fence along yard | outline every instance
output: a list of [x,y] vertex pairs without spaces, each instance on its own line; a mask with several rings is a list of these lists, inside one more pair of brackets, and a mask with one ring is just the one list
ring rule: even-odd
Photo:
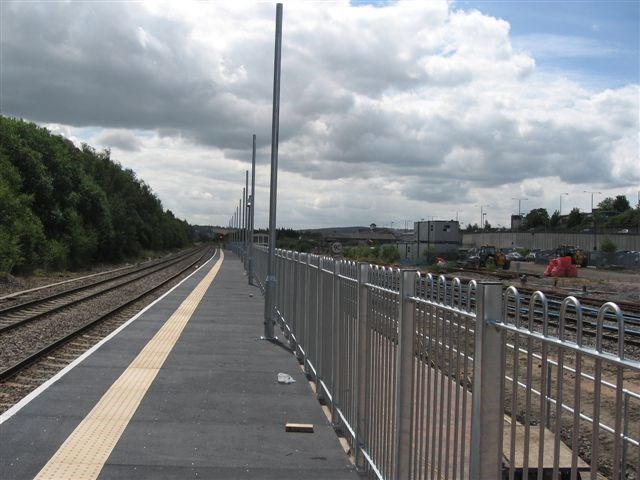
[[[626,345],[622,334],[616,344],[603,336],[605,324],[624,326],[624,317],[616,305],[608,303],[600,309],[595,336],[583,336],[581,307],[576,299],[569,297],[553,312],[542,292],[524,300],[513,286],[504,292],[500,285],[419,276],[415,271],[405,271],[286,251],[276,251],[277,296],[273,314],[333,413],[334,425],[345,434],[355,452],[357,465],[372,478],[425,479],[439,475],[448,478],[519,478],[532,474],[559,479],[562,472],[569,478],[636,478],[639,467],[640,366],[638,352]],[[265,277],[266,249],[256,248],[254,255],[257,284]],[[234,246],[241,258],[245,252]]]

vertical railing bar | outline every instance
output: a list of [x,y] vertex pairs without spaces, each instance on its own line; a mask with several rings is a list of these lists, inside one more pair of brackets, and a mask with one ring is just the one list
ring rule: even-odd
[[298,251],[294,256],[292,260],[293,294],[293,306],[292,313],[295,319],[295,341],[293,346],[294,352],[298,352],[298,347],[300,328],[299,301],[300,293],[299,270],[299,259],[301,254]]
[[368,290],[367,283],[369,279],[369,265],[363,264],[358,264],[358,326],[357,365],[358,370],[357,383],[357,398],[356,431],[357,435],[356,444],[356,465],[359,471],[364,472],[366,463],[362,450],[366,447],[365,442],[368,436],[367,422],[370,420],[367,416],[367,397],[368,357],[369,329],[367,314],[368,312]]
[[[460,477],[465,479],[465,470],[466,464],[465,460],[466,446],[466,442],[463,438],[466,434],[467,422],[467,403],[468,397],[467,388],[468,390],[467,382],[469,367],[469,330],[470,318],[465,317],[464,349],[463,367],[464,373],[464,394],[462,400],[462,424],[463,440],[461,445],[460,462]],[[470,293],[468,290],[468,301],[470,304]],[[467,307],[467,312],[469,312],[469,304]]]
[[547,357],[546,367],[545,372],[546,370],[545,399],[545,416],[546,422],[545,427],[549,430],[551,427],[551,407],[552,403],[551,400],[553,397],[552,391],[553,383],[553,364],[549,362]]
[[[378,393],[378,378],[377,365],[374,360],[378,357],[378,349],[377,320],[375,312],[376,291],[370,287],[369,291],[371,299],[368,306],[370,322],[369,328],[370,332],[370,346],[368,363],[370,360],[369,367],[369,385],[370,395],[368,395],[371,427],[369,431],[368,446],[368,450],[372,458],[377,459],[378,452],[377,450],[378,444],[377,440],[378,436],[378,416],[377,412],[378,406],[376,402]],[[372,270],[372,276],[374,276],[375,270]]]
[[[458,416],[460,415],[460,398],[461,392],[460,369],[460,357],[461,353],[460,346],[460,340],[462,337],[462,325],[463,317],[458,314],[456,334],[455,377],[456,381],[455,394],[455,413],[456,415],[454,433],[453,469],[452,474],[452,478],[456,479],[458,462],[456,460],[458,457],[459,444],[459,439],[464,439],[464,432],[460,432],[460,424]],[[461,293],[457,304],[460,306],[461,298]],[[460,283],[458,279],[458,284]]]
[[[629,396],[625,391],[624,398],[624,411],[623,434],[626,439],[629,434]],[[622,472],[627,472],[628,456],[628,442],[624,440],[622,447]],[[637,450],[640,456],[640,449]],[[640,468],[640,464],[636,466]]]
[[[437,472],[440,478],[442,475],[443,448],[445,443],[444,434],[445,402],[446,404],[445,393],[445,369],[446,353],[445,349],[446,325],[444,316],[440,322],[440,315],[438,315],[438,323],[440,327],[440,333],[437,337],[439,341],[438,358],[438,370],[440,382],[439,394],[438,435],[439,440],[438,445]],[[440,290],[440,277],[438,280],[438,297],[439,303],[442,303],[442,296]],[[446,296],[446,287],[443,294]]]
[[396,349],[395,372],[395,385],[396,389],[395,410],[395,437],[396,479],[403,480],[410,478],[411,457],[410,453],[413,447],[411,440],[411,427],[413,423],[413,393],[415,377],[415,356],[414,351],[416,323],[414,303],[412,299],[416,293],[416,270],[402,270],[400,280],[399,305],[397,318],[398,326],[397,330],[398,340]]
[[[382,443],[383,433],[382,414],[383,406],[383,385],[384,371],[386,366],[383,355],[383,341],[381,331],[383,327],[382,318],[383,314],[380,312],[381,304],[381,293],[372,287],[373,297],[375,300],[371,305],[373,310],[372,315],[374,328],[375,342],[375,350],[372,351],[371,362],[375,363],[375,377],[374,384],[376,389],[372,399],[375,399],[375,410],[376,426],[374,441],[376,446],[375,453],[375,458],[380,464],[385,475],[388,476],[388,472],[385,471],[386,465],[381,459],[384,450]],[[373,267],[376,274],[375,284],[378,285],[382,278],[378,267]]]
[[304,297],[304,351],[306,352],[304,364],[304,371],[307,375],[311,375],[311,369],[309,366],[311,350],[311,255],[307,253],[305,258],[304,269],[305,270],[304,275],[305,288]]
[[[578,351],[575,355],[575,369],[574,392],[574,406],[573,429],[572,441],[571,480],[577,480],[578,476],[577,468],[578,456],[579,440],[581,401],[582,361],[582,354]],[[566,302],[570,300],[574,307],[576,312],[576,344],[581,347],[583,340],[582,331],[583,326],[582,315],[582,308],[579,300],[574,297],[569,297]]]
[[[451,310],[447,312],[449,331],[448,365],[447,384],[447,409],[446,432],[447,444],[451,436],[451,425],[453,401],[452,396],[453,377],[452,373],[453,359],[453,327],[454,319]],[[445,479],[449,479],[450,452],[450,448],[445,448]],[[452,305],[454,301],[453,296],[454,291],[452,287],[451,292],[452,297],[451,300]]]
[[475,337],[473,381],[470,479],[498,479],[502,477],[502,430],[504,417],[502,383],[504,374],[502,361],[504,357],[505,331],[495,327],[501,322],[502,284],[497,282],[479,284]]
[[424,365],[425,361],[424,354],[424,334],[423,327],[424,325],[423,306],[416,306],[417,310],[416,328],[417,334],[416,388],[414,400],[416,405],[415,410],[416,416],[414,420],[414,437],[415,447],[413,450],[413,460],[412,465],[413,473],[412,478],[419,480],[422,478],[421,473],[423,470],[420,460],[424,443],[423,439],[425,432],[423,431],[422,424],[424,416],[425,387],[424,382]]
[[437,416],[436,409],[438,397],[437,387],[438,381],[437,373],[438,371],[438,332],[437,309],[435,305],[431,305],[431,322],[433,333],[429,336],[432,343],[432,351],[433,355],[431,364],[431,368],[433,372],[433,382],[431,385],[433,404],[433,408],[429,409],[432,413],[430,420],[432,420],[431,425],[431,453],[430,457],[431,467],[431,478],[436,478],[436,469],[437,461],[436,456],[437,434]]
[[[387,465],[387,475],[392,478],[394,474],[393,467],[393,460],[395,449],[390,441],[393,420],[391,414],[393,407],[394,393],[392,384],[393,372],[393,344],[391,326],[391,320],[390,320],[394,302],[390,299],[389,294],[385,292],[381,296],[381,304],[380,308],[384,313],[381,319],[382,325],[382,334],[380,339],[382,343],[382,350],[384,354],[386,368],[381,373],[382,398],[385,399],[383,405],[381,421],[382,433],[382,440],[380,447],[382,451],[384,464]],[[382,308],[383,304],[387,308]]]
[[[375,302],[371,304],[374,311],[372,317],[374,320],[376,344],[376,353],[371,356],[371,361],[376,363],[375,374],[375,383],[376,387],[375,394],[371,397],[375,399],[376,416],[376,428],[374,441],[376,445],[376,454],[375,458],[381,463],[382,469],[386,476],[389,473],[385,471],[386,465],[380,461],[383,451],[382,444],[382,415],[383,406],[382,404],[383,398],[381,397],[383,390],[382,382],[386,365],[383,355],[383,342],[381,332],[383,327],[380,309],[382,303],[380,298],[381,294],[378,290],[372,289],[375,293],[373,295]],[[375,284],[378,285],[382,280],[382,276],[379,268],[375,268],[376,276]],[[378,362],[382,361],[382,365]]]
[[[520,353],[518,348],[520,343],[519,334],[516,332],[514,336],[514,343],[513,364],[511,402],[510,442],[509,461],[509,480],[514,480],[515,476],[516,435],[517,415],[517,397]],[[520,327],[521,319],[521,311],[520,306],[521,304],[520,295],[516,288],[512,286],[507,289],[504,294],[503,309],[503,318],[506,323],[508,316],[509,299],[513,296],[514,308],[514,323],[516,327]]]
[[[318,387],[323,378],[323,366],[322,349],[323,345],[322,330],[322,297],[323,289],[321,261],[321,257],[317,256],[316,261],[314,274],[316,278],[315,299],[314,297],[315,309],[315,359],[314,363],[316,367],[316,378],[315,380]],[[321,394],[321,390],[319,387],[316,393],[317,397]]]
[[334,258],[333,262],[332,287],[332,297],[331,316],[332,326],[331,349],[332,368],[331,377],[331,388],[332,392],[331,415],[332,422],[335,428],[340,421],[336,414],[336,410],[340,404],[341,399],[338,392],[341,363],[341,351],[339,342],[342,336],[337,334],[340,328],[341,323],[340,310],[340,261]]
[[388,342],[389,356],[391,374],[387,376],[389,384],[390,401],[388,410],[389,428],[388,437],[391,448],[389,449],[392,471],[396,472],[397,462],[395,440],[397,426],[395,421],[395,417],[397,405],[395,394],[397,387],[396,381],[397,353],[399,338],[399,325],[394,317],[393,313],[400,308],[394,306],[395,302],[390,302],[390,314],[387,321],[390,334],[390,341]]
[[386,397],[389,399],[387,411],[387,434],[386,436],[389,448],[387,453],[390,465],[390,472],[396,472],[397,452],[395,444],[395,431],[397,427],[395,416],[397,405],[395,394],[397,388],[396,379],[396,369],[398,368],[397,357],[397,353],[399,338],[399,327],[392,313],[400,308],[395,308],[395,301],[388,302],[389,308],[389,314],[387,318],[387,327],[389,334],[387,342],[388,356],[390,367],[387,376],[387,388]]
[[[622,427],[623,377],[622,367],[618,365],[616,368],[616,399],[614,437],[613,470],[613,478],[626,477],[626,472],[620,471],[621,461],[621,435]],[[625,338],[625,327],[622,313],[617,305],[612,303],[608,303],[602,307],[608,310],[613,310],[616,315],[618,326],[618,359],[623,360],[625,356],[624,346]]]
[[[591,447],[591,465],[590,476],[591,480],[597,480],[598,472],[597,474],[599,459],[599,429],[595,426],[599,424],[600,416],[601,385],[602,362],[600,357],[596,357],[594,364],[594,377],[595,381],[594,388],[593,415],[593,423]],[[602,351],[603,322],[599,314],[596,329],[596,349],[600,354]]]
[[[541,392],[539,405],[540,411],[540,417],[538,428],[539,433],[538,444],[538,470],[537,474],[538,480],[543,480],[544,467],[544,452],[546,420],[546,416],[548,401],[546,394],[547,388],[546,389],[548,362],[547,363],[548,351],[548,346],[546,342],[542,342],[541,365],[540,384],[540,392]],[[542,301],[543,307],[542,316],[543,329],[542,333],[544,337],[548,337],[548,305],[545,298]]]
[[[379,366],[375,361],[379,358],[380,346],[380,339],[377,330],[379,321],[377,313],[377,293],[374,289],[370,289],[372,300],[369,306],[370,316],[372,323],[370,328],[372,339],[368,362],[370,367],[370,404],[369,406],[373,423],[369,443],[373,458],[379,459],[380,417],[379,411],[380,407],[378,401],[380,393],[379,390],[380,371]],[[384,469],[383,464],[380,469]]]
[[[388,415],[390,404],[392,400],[388,394],[389,384],[389,373],[392,367],[389,357],[390,340],[389,339],[390,332],[388,320],[389,311],[391,307],[386,301],[387,297],[386,293],[381,293],[379,298],[380,302],[378,306],[380,313],[380,345],[384,368],[380,370],[380,393],[382,396],[380,399],[381,408],[380,417],[380,457],[382,462],[386,468],[386,475],[393,479],[393,474],[389,460],[389,446],[388,437],[390,422]],[[386,280],[383,270],[382,281]]]
[[[526,373],[526,378],[524,424],[523,468],[522,478],[528,478],[529,472],[529,457],[530,435],[530,424],[531,398],[533,359],[531,355],[533,345],[532,336],[527,336]],[[535,292],[529,301],[529,313],[528,330],[533,332],[533,320],[535,299],[538,292]]]

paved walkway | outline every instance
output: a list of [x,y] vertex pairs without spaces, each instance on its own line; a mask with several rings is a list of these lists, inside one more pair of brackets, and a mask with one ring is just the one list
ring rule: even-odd
[[[236,256],[228,255],[210,286],[201,284],[211,278],[211,262],[72,369],[11,417],[4,416],[0,425],[0,476],[3,480],[33,478],[40,473],[41,478],[54,478],[44,466],[56,461],[64,468],[75,468],[74,478],[94,460],[83,459],[84,451],[95,455],[106,441],[104,431],[114,436],[112,422],[119,421],[124,424],[97,470],[99,479],[171,478],[238,479],[358,479],[292,354],[282,347],[259,339],[262,332],[263,300],[258,288],[249,287]],[[172,348],[153,346],[163,325],[175,317],[183,323]],[[140,367],[140,356],[149,349],[161,366],[148,379],[142,377],[152,368]],[[286,422],[313,423],[315,433],[286,433]],[[193,313],[185,314],[189,306],[184,300],[199,284],[204,288],[200,303],[192,302]],[[106,430],[88,430],[75,445],[72,438],[92,420],[100,425],[107,424]],[[277,384],[277,372],[290,373],[297,382],[290,385]],[[120,393],[136,390],[140,402],[127,400]],[[131,409],[131,417],[123,421],[124,413],[109,414],[113,408]],[[100,414],[99,407],[115,397],[116,406]],[[133,366],[137,374],[126,387],[126,374]],[[169,343],[171,332],[160,338],[163,346]],[[96,478],[90,474],[81,478]]]

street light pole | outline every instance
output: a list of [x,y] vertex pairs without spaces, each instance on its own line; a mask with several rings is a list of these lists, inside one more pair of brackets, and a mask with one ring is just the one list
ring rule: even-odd
[[242,245],[242,250],[243,252],[242,257],[243,265],[246,258],[246,208],[247,200],[246,202],[247,189],[243,188],[242,198],[241,205],[241,219],[242,219],[241,223]]
[[274,316],[276,287],[275,266],[276,220],[277,186],[278,155],[279,120],[280,100],[281,43],[282,39],[282,21],[283,5],[279,2],[276,7],[276,21],[274,67],[272,123],[271,158],[270,199],[269,222],[269,232],[268,253],[267,274],[265,283],[264,337],[271,340],[274,336]]
[[520,218],[521,214],[521,201],[526,200],[528,200],[528,198],[526,198],[512,197],[512,200],[517,200],[518,202],[518,215]]
[[[238,241],[239,243],[238,247],[241,248],[241,244],[242,244],[244,240],[244,236],[242,231],[243,219],[243,198],[239,199],[238,208],[238,231],[239,239]],[[243,191],[243,195],[244,197],[244,193]]]
[[563,215],[562,214],[562,196],[566,195],[567,196],[570,194],[568,193],[561,193],[559,198],[560,202],[559,209],[559,216]]
[[248,281],[250,285],[253,285],[254,269],[254,223],[255,201],[255,173],[256,151],[256,135],[253,133],[252,142],[252,163],[251,186],[251,190],[249,206],[249,242]]
[[518,230],[520,230],[522,223],[521,204],[522,200],[528,200],[528,198],[516,197],[512,197],[512,200],[517,200],[518,202]]
[[597,226],[596,217],[594,213],[593,206],[594,194],[602,194],[601,192],[597,191],[582,191],[585,193],[590,193],[591,195],[591,212],[593,223],[593,250],[597,250]]
[[480,205],[480,210],[481,216],[480,227],[483,231],[484,229],[484,218],[486,214],[483,210],[484,207],[489,207],[492,205]]
[[249,172],[247,169],[245,172],[245,222],[244,229],[245,239],[244,250],[245,248],[244,257],[244,267],[245,271],[248,271],[249,242],[249,219],[250,205],[249,182]]

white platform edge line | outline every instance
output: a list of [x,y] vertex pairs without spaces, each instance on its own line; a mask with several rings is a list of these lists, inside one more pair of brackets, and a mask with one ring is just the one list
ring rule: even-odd
[[171,293],[182,284],[216,258],[218,252],[217,248],[213,255],[204,263],[173,287],[137,313],[119,327],[65,367],[55,375],[42,384],[6,411],[0,415],[0,426],[9,419],[61,378],[85,359],[114,337],[149,309],[164,298]]

